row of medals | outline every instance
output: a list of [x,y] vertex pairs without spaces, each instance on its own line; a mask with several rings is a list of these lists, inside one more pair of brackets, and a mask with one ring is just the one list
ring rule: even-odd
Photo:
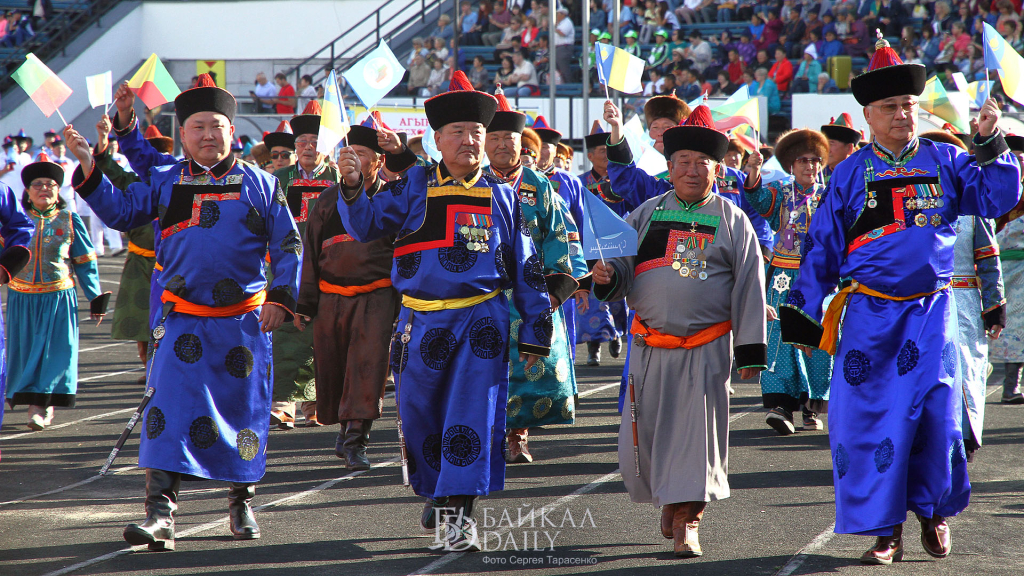
[[[912,197],[904,201],[906,210],[923,210],[941,208],[944,206],[944,200],[940,197],[944,194],[940,188],[934,197],[930,195],[919,197]],[[939,227],[942,223],[942,217],[938,214],[934,214],[929,217],[922,213],[918,213],[914,218],[914,224],[919,227],[924,227],[930,224],[935,227]],[[878,206],[878,202],[874,192],[868,191],[868,197],[867,206],[872,209]]]
[[693,250],[687,251],[682,241],[678,241],[676,247],[673,257],[672,269],[677,271],[681,277],[699,279],[703,281],[707,279],[708,275],[706,271],[707,265],[706,257],[703,251],[698,254]]
[[459,228],[459,233],[463,236],[466,242],[466,248],[471,251],[478,252],[489,252],[489,248],[488,243],[491,233],[488,228],[478,227],[472,227],[464,225]]

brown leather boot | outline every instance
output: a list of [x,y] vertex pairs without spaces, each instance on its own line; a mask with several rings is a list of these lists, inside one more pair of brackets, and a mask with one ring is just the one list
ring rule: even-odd
[[925,551],[931,556],[937,558],[943,558],[949,555],[951,548],[951,539],[950,530],[947,522],[943,517],[936,515],[929,519],[924,518],[918,515],[922,530],[921,540]]
[[700,557],[702,553],[698,538],[698,527],[704,511],[705,502],[685,502],[677,504],[672,524],[674,541],[674,552],[677,557],[685,558]]
[[676,510],[677,504],[666,504],[662,507],[661,526],[661,534],[667,539],[674,539],[673,530],[673,520]]
[[875,545],[864,553],[860,560],[863,564],[876,565],[888,565],[894,562],[898,562],[903,559],[904,551],[902,541],[902,531],[903,525],[901,524],[894,527],[892,536],[879,536],[876,541]]
[[507,447],[505,457],[506,463],[529,463],[534,460],[528,449],[528,429],[524,428],[518,428],[509,430],[506,440]]

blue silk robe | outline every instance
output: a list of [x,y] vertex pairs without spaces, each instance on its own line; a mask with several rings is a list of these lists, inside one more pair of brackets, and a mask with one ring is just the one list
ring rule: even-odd
[[[578,231],[585,228],[584,218],[585,218],[583,194],[587,192],[582,182],[575,175],[560,169],[551,168],[546,175],[553,189],[565,202],[569,216],[573,221]],[[575,346],[578,331],[575,312],[576,304],[574,299],[570,298],[564,301],[562,307],[563,317],[570,344],[570,358],[575,359]]]
[[[302,243],[278,180],[252,165],[229,157],[208,171],[189,161],[151,169],[148,183],[135,183],[122,193],[95,169],[84,181],[80,170],[74,175],[77,191],[108,226],[125,231],[159,218],[160,228],[156,259],[163,267],[158,287],[193,304],[214,307],[234,306],[266,289],[266,304],[284,307],[290,322],[298,289]],[[260,480],[265,470],[273,372],[270,334],[261,332],[258,320],[262,306],[248,312],[226,317],[195,316],[172,310],[163,323],[165,334],[156,344],[149,363],[149,385],[156,389],[146,413],[139,458],[140,467],[166,470],[211,479],[250,483]],[[268,251],[275,280],[269,291],[263,265]]]
[[894,525],[905,522],[907,509],[926,517],[956,515],[968,505],[970,492],[960,418],[962,398],[959,377],[957,311],[949,285],[954,272],[955,221],[962,213],[994,218],[1010,210],[1020,198],[1020,169],[1000,134],[976,144],[974,157],[951,145],[916,138],[898,157],[873,144],[856,152],[836,168],[806,237],[800,272],[781,311],[782,341],[812,346],[820,345],[823,301],[842,280],[853,280],[884,294],[912,299],[894,301],[861,294],[850,295],[837,348],[829,408],[829,424],[836,503],[836,532],[889,536]]
[[[434,301],[495,295],[474,305],[425,312],[414,311],[403,303],[391,347],[391,361],[406,442],[411,485],[416,494],[427,497],[486,494],[504,487],[505,463],[502,449],[505,436],[510,322],[509,305],[503,291],[512,288],[513,304],[522,317],[518,345],[520,352],[548,356],[554,328],[541,260],[536,252],[516,194],[509,185],[489,174],[477,172],[462,182],[454,180],[441,165],[410,167],[403,179],[390,182],[370,200],[362,191],[362,183],[351,189],[344,186],[337,205],[345,230],[358,241],[366,242],[397,233],[392,280],[394,288],[406,298]],[[461,229],[487,229],[486,251],[469,249],[481,241]]]
[[[573,424],[575,419],[575,396],[578,392],[570,342],[563,307],[558,308],[552,316],[553,328],[550,356],[538,360],[529,370],[519,358],[519,333],[524,321],[515,307],[511,306],[511,342],[509,387],[506,424],[509,429],[526,428],[551,424]],[[587,275],[588,271],[577,229],[566,203],[553,189],[548,179],[536,170],[520,168],[508,175],[494,174],[509,182],[518,195],[521,210],[535,247],[543,265],[548,292],[567,304],[574,305],[572,294],[580,287],[576,279]]]

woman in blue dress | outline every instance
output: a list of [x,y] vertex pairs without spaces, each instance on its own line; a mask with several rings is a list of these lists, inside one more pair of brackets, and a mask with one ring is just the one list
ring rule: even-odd
[[28,428],[40,430],[52,423],[54,407],[74,408],[77,384],[78,340],[78,308],[75,277],[90,302],[90,318],[100,322],[105,313],[109,295],[101,293],[95,252],[87,230],[79,216],[68,209],[58,192],[64,181],[64,169],[43,155],[39,161],[24,167],[22,178],[25,188],[21,203],[34,226],[30,243],[31,256],[27,265],[11,279],[8,297],[9,328],[6,353],[9,360],[6,398],[12,407],[21,404],[28,404]]

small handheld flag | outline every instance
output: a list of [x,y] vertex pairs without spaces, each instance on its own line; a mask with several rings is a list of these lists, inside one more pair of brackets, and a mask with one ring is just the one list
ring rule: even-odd
[[33,101],[48,118],[56,111],[66,126],[66,123],[58,109],[72,93],[70,87],[65,83],[32,53],[28,53],[25,62],[12,74],[12,78],[25,90]]
[[155,53],[153,53],[133,76],[128,83],[129,88],[141,99],[146,106],[151,109],[174,100],[180,93],[177,85]]
[[597,58],[596,62],[599,79],[602,84],[625,93],[634,94],[643,92],[642,77],[645,64],[643,60],[632,55],[620,48],[597,42],[594,47]]
[[347,81],[362,103],[368,109],[373,107],[402,81],[405,70],[385,42],[381,40],[378,46],[341,75]]
[[86,77],[86,81],[89,101],[92,108],[103,106],[109,106],[112,102],[112,72],[108,71],[103,73]]
[[637,231],[606,206],[595,194],[587,193],[583,195],[586,217],[585,229],[581,240],[583,247],[585,260],[593,260],[636,255],[638,240]]
[[332,70],[325,84],[325,93],[322,107],[321,120],[318,136],[317,151],[324,154],[331,154],[337,146],[347,135],[350,127],[344,111],[344,107],[336,76],[336,72]]
[[991,25],[985,23],[984,28],[984,52],[986,71],[990,68],[999,70],[999,77],[1004,91],[1008,97],[1020,103],[1024,103],[1024,60]]
[[944,87],[936,75],[926,81],[924,92],[920,96],[920,108],[950,123],[962,132],[969,132],[970,128],[966,117],[951,101]]
[[983,106],[986,100],[990,97],[991,89],[995,81],[985,80],[972,82],[968,84],[965,91],[971,98],[971,105],[979,109]]
[[735,102],[747,100],[750,98],[749,89],[749,85],[743,84],[731,95],[727,99],[724,104],[729,104]]
[[754,97],[745,100],[737,101],[730,103],[725,103],[711,110],[712,115],[716,128],[723,131],[744,124],[749,124],[757,129],[760,125],[759,107],[758,98]]

